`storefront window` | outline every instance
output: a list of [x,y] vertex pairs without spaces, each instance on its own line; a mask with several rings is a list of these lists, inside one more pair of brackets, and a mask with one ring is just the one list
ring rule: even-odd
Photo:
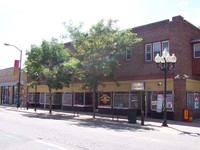
[[200,92],[188,92],[187,95],[187,108],[194,109],[199,109],[200,107]]
[[92,105],[92,93],[85,93],[85,105]]
[[60,93],[53,93],[53,103],[51,104],[57,105],[61,105],[62,94]]
[[[164,101],[164,96],[163,92],[159,92],[161,91],[157,92],[152,92],[151,97],[151,110],[153,111],[162,112]],[[171,91],[167,91],[166,96],[166,105],[167,111],[174,111],[174,96]]]
[[128,93],[114,93],[113,96],[113,107],[116,108],[129,108],[129,104],[130,94]]
[[75,105],[84,105],[84,93],[75,93]]
[[[50,95],[50,93],[46,93],[46,104],[50,104],[50,99],[49,101]],[[54,96],[53,98],[53,93],[51,93],[51,100],[53,104],[53,100]]]
[[63,93],[62,96],[62,105],[72,106],[72,93]]
[[33,103],[34,101],[33,102],[34,96],[34,94],[33,93],[29,93],[29,103]]
[[46,94],[44,93],[40,93],[40,97],[39,100],[40,104],[45,104],[46,102]]
[[39,103],[39,99],[40,93],[29,93],[29,103],[35,103],[36,100],[36,103]]
[[139,94],[132,94],[130,95],[129,108],[134,109],[138,109],[139,107],[139,97],[140,99]]

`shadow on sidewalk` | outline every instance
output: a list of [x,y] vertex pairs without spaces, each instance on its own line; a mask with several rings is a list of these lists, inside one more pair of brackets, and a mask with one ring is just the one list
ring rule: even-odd
[[170,128],[179,132],[180,132],[180,135],[187,135],[196,137],[200,137],[200,133],[192,132],[185,131],[178,129],[174,127],[168,127]]
[[[64,120],[71,125],[75,125],[80,127],[95,128],[103,128],[120,132],[129,131],[138,131],[143,132],[146,130],[156,130],[156,129],[149,127],[145,126],[141,126],[141,125],[137,123],[135,124],[128,124],[127,121],[123,121],[111,120],[111,118],[106,118],[96,117],[96,120],[89,116],[86,117],[81,115],[80,116],[76,116],[72,114],[51,114],[51,115],[47,113],[30,113],[28,114],[22,114],[23,116],[31,118],[46,119],[60,120]],[[69,122],[66,121],[71,121]]]

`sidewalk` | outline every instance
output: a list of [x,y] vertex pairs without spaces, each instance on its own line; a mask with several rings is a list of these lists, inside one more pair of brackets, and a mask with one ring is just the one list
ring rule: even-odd
[[52,114],[50,116],[49,114],[49,110],[47,109],[43,109],[39,108],[38,107],[36,112],[35,113],[34,108],[29,108],[28,110],[25,108],[18,108],[17,110],[16,106],[10,105],[0,105],[0,109],[4,109],[12,111],[27,113],[31,115],[36,115],[41,118],[43,117],[47,117],[53,119],[63,120],[70,119],[82,120],[87,121],[98,121],[102,123],[109,123],[114,124],[118,126],[127,126],[135,128],[139,128],[149,130],[156,130],[164,132],[170,132],[194,136],[199,136],[200,138],[200,119],[197,119],[192,122],[188,122],[178,121],[167,120],[168,126],[169,127],[162,127],[162,120],[160,119],[145,118],[143,127],[141,124],[140,117],[137,117],[137,122],[136,124],[132,124],[128,123],[128,120],[126,116],[118,116],[114,115],[112,119],[112,114],[102,114],[96,113],[96,115],[95,119],[96,120],[92,119],[92,113],[90,112],[76,112],[70,111],[56,110],[52,110]]

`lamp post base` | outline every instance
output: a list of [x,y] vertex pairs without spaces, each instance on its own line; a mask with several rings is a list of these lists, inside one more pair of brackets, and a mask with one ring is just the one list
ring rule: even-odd
[[20,106],[19,103],[18,105],[17,103],[17,110]]
[[168,122],[164,120],[162,124],[162,126],[167,127],[168,127],[167,123]]

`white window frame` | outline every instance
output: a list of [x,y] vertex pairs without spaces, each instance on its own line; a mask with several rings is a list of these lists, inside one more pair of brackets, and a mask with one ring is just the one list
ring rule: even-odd
[[169,50],[169,41],[167,39],[166,41],[162,41],[162,52],[164,49],[164,43],[168,43],[168,46],[166,50],[169,52],[170,48]]
[[[149,44],[145,44],[145,61],[147,62],[152,61],[152,44],[150,42]],[[147,54],[150,53],[151,58],[149,59],[151,60],[147,60]],[[150,48],[150,52],[147,52],[147,48],[149,45],[151,49]]]
[[[196,51],[195,46],[198,45],[200,46],[200,43],[196,44],[194,44],[193,47],[193,54],[194,52],[193,57],[196,58],[200,58],[200,56],[196,57],[195,54]],[[200,50],[196,50],[199,51],[200,51]]]
[[[161,42],[156,42],[154,43],[153,44],[153,59],[154,59],[156,55],[154,55],[155,53],[155,45],[158,44],[159,44],[159,55],[161,55]],[[157,51],[156,50],[156,52],[157,52]]]
[[[128,61],[132,60],[132,50],[129,48],[127,48],[126,51],[126,61]],[[130,56],[130,58],[127,57]],[[128,51],[129,51],[129,52],[128,53]]]
[[73,96],[73,94],[71,93],[62,93],[62,105],[65,106],[72,106]]

